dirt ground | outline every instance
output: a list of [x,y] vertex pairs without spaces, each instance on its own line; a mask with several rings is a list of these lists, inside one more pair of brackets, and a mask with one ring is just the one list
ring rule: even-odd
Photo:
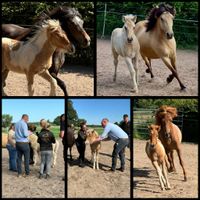
[[139,87],[138,85],[139,92],[136,94],[132,92],[132,84],[130,74],[125,62],[123,58],[119,56],[119,60],[117,74],[117,81],[113,83],[114,68],[113,59],[111,51],[111,45],[110,40],[102,40],[98,39],[97,42],[97,95],[100,96],[158,96],[198,96],[198,52],[194,51],[186,50],[177,50],[177,67],[179,76],[183,83],[187,88],[185,91],[181,91],[177,80],[175,79],[169,84],[167,84],[166,79],[171,73],[169,70],[160,59],[152,60],[152,67],[155,78],[151,81],[150,75],[145,72],[147,67],[145,65],[143,60],[141,59],[139,63]]
[[[63,146],[60,140],[59,139],[60,143],[59,149],[58,151],[57,164],[54,169],[53,167],[51,170],[51,178],[46,180],[47,179],[39,179],[38,177],[39,167],[40,167],[38,163],[36,166],[30,166],[30,176],[25,178],[24,177],[18,178],[16,172],[12,172],[8,170],[8,152],[6,148],[2,149],[2,198],[64,198],[65,196],[64,182],[62,179],[64,175],[64,171],[63,150]],[[24,165],[22,165],[22,169],[24,170]]]
[[[75,161],[69,163],[68,168],[68,197],[73,198],[130,198],[130,156],[129,149],[126,149],[126,168],[124,172],[117,170],[114,173],[106,171],[111,167],[111,158],[114,142],[112,141],[106,141],[102,143],[99,158],[99,164],[100,170],[93,170],[92,166],[88,160],[86,167],[80,168],[76,160],[78,157],[78,153],[76,147],[77,146],[73,146],[73,158]],[[89,160],[91,159],[91,153],[89,144],[87,144],[86,149],[86,159]],[[120,166],[120,162],[118,158],[117,168],[121,167]]]
[[190,143],[182,143],[182,149],[183,161],[184,161],[188,179],[187,183],[183,181],[183,175],[181,165],[180,167],[178,157],[175,152],[175,166],[178,173],[172,173],[168,174],[168,178],[171,186],[171,190],[167,190],[163,191],[160,189],[159,180],[155,170],[152,165],[145,152],[146,141],[138,140],[134,140],[134,164],[133,175],[134,173],[133,181],[133,185],[134,189],[133,193],[135,198],[198,198],[198,145]]
[[[93,87],[94,83],[93,74],[93,70],[91,67],[79,66],[65,66],[65,71],[59,73],[58,77],[65,82],[69,96],[92,96],[94,95],[94,91]],[[5,91],[6,92],[8,96],[28,96],[27,83],[26,77],[25,75],[12,72],[9,72],[8,79],[7,77]],[[41,76],[36,75],[34,79],[34,85],[35,91],[34,96],[48,96],[50,91],[50,85],[47,81],[40,77]],[[64,95],[62,91],[58,86],[57,88],[57,96],[62,96]],[[63,69],[60,71],[64,70],[64,67]]]

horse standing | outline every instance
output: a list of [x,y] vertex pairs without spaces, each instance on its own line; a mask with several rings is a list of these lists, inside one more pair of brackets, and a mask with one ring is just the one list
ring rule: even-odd
[[[50,11],[41,13],[41,14],[38,18],[38,22],[35,24],[40,25],[44,20],[53,19],[59,20],[60,23],[62,28],[68,36],[69,40],[73,43],[75,47],[85,48],[89,46],[90,44],[90,38],[89,36],[83,27],[83,23],[84,23],[80,14],[76,9],[69,7],[63,6],[59,6]],[[29,37],[33,35],[34,31],[34,26],[30,28],[25,28],[12,24],[3,24],[2,27],[2,36],[24,41]],[[56,79],[57,83],[59,86],[63,91],[65,96],[69,96],[68,95],[65,83],[60,79],[57,77],[59,70],[63,65],[65,60],[65,56],[63,52],[58,49],[57,48],[53,55],[52,64],[50,68],[48,70],[52,77]]]
[[177,111],[175,107],[167,106],[163,105],[157,110],[156,115],[156,123],[161,126],[161,128],[159,132],[159,137],[161,141],[164,146],[170,163],[170,168],[167,170],[171,171],[175,171],[174,159],[173,155],[173,151],[176,150],[179,158],[180,164],[183,170],[184,178],[185,181],[187,181],[187,178],[185,169],[184,164],[182,159],[181,148],[182,135],[180,130],[177,125],[173,124],[172,122],[173,118],[177,116]]
[[115,70],[114,75],[114,81],[116,81],[117,73],[118,57],[119,55],[125,58],[126,63],[130,72],[133,84],[133,91],[137,93],[138,91],[138,87],[137,82],[138,84],[138,68],[139,50],[140,48],[139,43],[134,33],[135,25],[135,24],[137,17],[132,15],[127,15],[122,17],[122,21],[124,22],[124,26],[122,28],[118,28],[114,29],[111,36],[112,54],[113,54]]
[[59,21],[53,20],[46,20],[43,24],[36,32],[32,38],[25,42],[20,41],[7,38],[2,38],[2,89],[3,95],[5,95],[4,88],[6,84],[5,82],[8,75],[9,71],[13,71],[19,73],[25,73],[28,83],[28,90],[29,96],[33,96],[34,92],[33,83],[35,74],[39,75],[46,80],[51,84],[51,88],[50,95],[56,96],[56,90],[57,84],[55,79],[50,75],[48,70],[51,66],[52,62],[52,56],[56,49],[58,48],[65,52],[74,53],[74,46],[70,42],[65,33],[60,26]]
[[151,78],[155,77],[152,72],[151,63],[151,59],[157,59],[161,58],[164,63],[169,69],[172,73],[167,79],[168,84],[173,80],[174,76],[178,81],[182,90],[186,88],[181,81],[178,75],[176,64],[176,42],[174,37],[173,28],[173,21],[175,14],[175,9],[168,5],[162,4],[158,7],[156,7],[151,10],[148,19],[137,23],[135,29],[135,33],[139,41],[140,45],[140,52],[143,59],[148,68],[146,72],[151,74]]
[[168,180],[166,167],[165,163],[167,162],[167,156],[164,147],[161,142],[158,138],[158,131],[160,130],[160,126],[151,124],[153,125],[148,126],[149,131],[150,135],[150,139],[151,140],[147,141],[145,150],[147,155],[151,161],[159,177],[159,179],[160,185],[162,190],[166,189],[170,189],[170,185]]
[[74,131],[71,126],[68,126],[67,129],[67,139],[66,137],[67,143],[67,153],[68,151],[68,147],[70,151],[70,160],[72,161],[73,160],[72,157],[72,148],[75,143],[75,140]]

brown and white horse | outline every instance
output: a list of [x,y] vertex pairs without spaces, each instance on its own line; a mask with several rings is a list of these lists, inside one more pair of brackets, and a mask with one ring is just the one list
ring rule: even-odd
[[65,33],[62,29],[58,20],[46,20],[43,24],[36,32],[34,36],[25,42],[20,41],[7,38],[2,38],[2,89],[3,95],[5,95],[4,88],[6,84],[5,82],[8,75],[9,71],[12,71],[18,73],[22,73],[26,75],[28,83],[28,90],[29,96],[33,96],[34,92],[33,83],[35,74],[39,75],[46,80],[51,84],[51,88],[50,95],[55,96],[56,94],[56,89],[57,85],[56,81],[50,74],[48,70],[51,66],[52,62],[52,56],[56,49],[60,49],[68,53],[74,53],[74,47],[67,37]]

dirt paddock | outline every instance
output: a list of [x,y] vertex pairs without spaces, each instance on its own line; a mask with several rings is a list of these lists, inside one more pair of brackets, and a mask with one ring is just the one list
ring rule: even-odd
[[[51,178],[46,180],[47,179],[40,179],[38,178],[39,174],[39,167],[40,169],[39,163],[35,166],[30,166],[30,173],[29,177],[23,178],[25,177],[18,178],[16,172],[12,172],[8,170],[8,152],[6,148],[2,148],[2,198],[64,198],[65,196],[64,182],[62,179],[64,175],[64,171],[63,150],[63,146],[61,142],[61,140],[59,140],[60,145],[59,146],[58,154],[57,159],[57,164],[55,168],[51,168]],[[24,171],[24,166],[22,163],[22,168]]]
[[[59,78],[65,82],[69,96],[93,96],[94,92],[93,91],[93,81],[93,68],[89,67],[81,66],[69,66],[71,65],[63,67],[60,71],[61,71],[58,75]],[[6,92],[8,96],[28,96],[27,83],[26,77],[24,74],[20,74],[12,72],[9,72],[6,82],[5,92]],[[34,87],[35,89],[34,96],[48,96],[50,91],[50,84],[45,80],[38,75],[36,75],[34,79]],[[56,91],[57,96],[62,96],[64,95],[62,90],[61,90],[59,86],[57,88],[57,93]]]
[[[73,198],[130,198],[130,156],[129,149],[126,149],[126,168],[124,172],[117,170],[113,173],[114,172],[108,172],[111,166],[112,153],[114,142],[110,141],[102,142],[99,158],[99,164],[100,170],[93,170],[91,163],[88,161],[84,168],[79,167],[77,162],[78,154],[76,147],[77,146],[73,146],[73,150],[72,152],[74,161],[68,164],[68,197]],[[91,153],[89,143],[86,147],[86,154],[85,159],[90,160],[91,158]],[[120,163],[118,158],[117,167],[118,168],[120,167]]]
[[130,74],[125,62],[123,58],[119,56],[119,60],[117,74],[117,78],[116,82],[113,82],[114,68],[113,59],[111,51],[111,44],[110,40],[102,40],[98,39],[97,42],[97,95],[100,96],[158,96],[198,96],[198,52],[189,50],[177,50],[177,67],[179,76],[182,81],[187,88],[185,91],[180,91],[180,87],[177,80],[175,79],[169,84],[167,84],[166,79],[171,73],[169,69],[165,66],[161,59],[152,60],[152,67],[155,78],[151,81],[150,75],[145,72],[147,68],[144,63],[142,59],[139,63],[139,84],[138,88],[140,92],[136,94],[132,92],[132,86]]
[[136,139],[133,146],[134,150],[134,155],[133,184],[134,189],[133,193],[135,198],[198,198],[198,145],[190,143],[182,143],[182,151],[183,159],[185,166],[188,180],[185,183],[183,180],[183,175],[181,166],[180,166],[178,157],[175,152],[175,161],[176,173],[172,173],[168,174],[168,178],[171,186],[171,190],[161,191],[158,176],[150,161],[145,152],[146,141]]

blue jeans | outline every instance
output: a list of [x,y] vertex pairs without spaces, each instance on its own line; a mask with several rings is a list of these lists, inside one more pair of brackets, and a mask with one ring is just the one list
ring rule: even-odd
[[24,154],[24,161],[25,171],[26,175],[29,175],[30,171],[29,166],[30,152],[29,143],[24,143],[20,142],[19,144],[17,141],[16,145],[17,153],[17,166],[18,174],[22,174],[22,157]]
[[114,146],[114,148],[112,154],[112,170],[115,171],[117,162],[117,158],[118,154],[121,162],[121,168],[123,168],[124,170],[125,166],[125,147],[127,146],[129,142],[128,138],[126,139],[120,138],[122,139],[118,139]]
[[52,155],[52,151],[50,150],[48,151],[41,151],[41,161],[40,170],[40,174],[44,174],[44,172],[45,170],[46,174],[50,175],[51,163]]
[[8,149],[9,155],[9,170],[13,171],[17,171],[17,153],[16,148],[9,144],[7,144],[6,147]]

